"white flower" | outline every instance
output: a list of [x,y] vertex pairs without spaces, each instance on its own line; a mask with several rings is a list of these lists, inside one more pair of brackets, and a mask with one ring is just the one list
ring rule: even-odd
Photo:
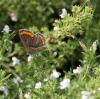
[[4,86],[0,86],[0,91],[2,91],[3,92],[5,96],[7,96],[9,92],[8,93],[8,88]]
[[64,18],[67,13],[67,11],[64,7],[62,10],[62,13],[60,15],[61,18]]
[[10,33],[8,32],[11,31],[8,25],[5,25],[2,32]]
[[55,31],[59,30],[59,27],[55,26],[54,29]]
[[44,82],[47,82],[48,80],[48,78],[44,78]]
[[9,15],[11,19],[13,22],[17,22],[18,21],[17,16],[15,12],[11,12]]
[[37,89],[40,89],[42,87],[42,83],[41,82],[37,82],[35,85],[36,90]]
[[90,92],[86,91],[82,91],[82,93],[81,91],[82,95],[81,99],[90,99]]
[[59,20],[55,20],[55,22],[59,22]]
[[18,65],[20,61],[18,61],[20,60],[15,57],[12,57],[12,64],[14,67],[17,63]]
[[54,58],[57,54],[57,52],[54,52],[53,54]]
[[73,73],[76,74],[80,74],[81,72],[81,67],[80,66],[75,69],[73,69]]
[[51,73],[50,78],[60,78],[58,77],[62,74],[59,72],[58,72],[54,69],[52,72],[52,75]]
[[60,89],[62,90],[66,88],[69,88],[70,86],[70,79],[64,79],[64,80],[60,82]]
[[24,96],[25,98],[26,99],[31,99],[31,96],[29,92],[27,94],[26,92]]
[[34,57],[31,55],[29,55],[27,60],[28,60],[29,63],[32,59]]
[[13,79],[13,82],[17,84],[20,83],[24,82],[23,81],[18,75],[17,77]]

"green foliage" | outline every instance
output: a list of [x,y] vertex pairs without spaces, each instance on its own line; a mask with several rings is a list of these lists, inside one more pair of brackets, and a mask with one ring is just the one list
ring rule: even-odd
[[[9,0],[9,2],[6,2],[6,0],[2,0],[0,3],[1,11],[0,10],[1,14],[0,12],[1,16],[1,19],[0,19],[3,24],[3,22],[5,23],[9,23],[10,19],[9,17],[9,13],[13,12],[13,10],[16,14],[18,18],[18,23],[17,21],[18,26],[13,26],[13,24],[11,25],[15,28],[22,28],[31,26],[35,26],[34,25],[38,27],[39,28],[47,25],[51,23],[51,21],[52,23],[54,19],[52,18],[55,13],[56,9],[57,9],[61,8],[60,9],[67,6],[68,9],[71,5],[71,1],[73,0],[68,1],[64,0],[40,0],[42,1],[38,0],[39,1],[35,0],[16,0],[18,1]],[[59,12],[56,12],[56,14],[57,13]],[[2,25],[1,23],[0,25]]]
[[[14,10],[16,11],[18,19],[18,24],[16,21],[14,27],[11,23],[10,25],[15,32],[9,31],[9,33],[1,32],[0,37],[0,94],[0,99],[6,98],[9,99],[16,99],[14,98],[23,99],[78,99],[82,99],[83,91],[87,91],[90,93],[86,93],[89,98],[100,99],[100,68],[100,62],[99,49],[100,51],[99,44],[99,39],[100,35],[99,30],[99,21],[92,29],[88,27],[90,27],[92,20],[94,9],[88,5],[80,6],[75,6],[77,5],[71,7],[71,0],[67,1],[64,0],[57,2],[57,0],[47,1],[49,0],[40,1],[32,0],[28,1],[28,0],[23,1],[16,0],[18,1],[9,0],[9,2],[5,4],[6,0],[1,0],[0,5],[2,5],[1,11],[3,11],[0,18],[2,25],[6,23],[7,16],[3,17],[5,12],[6,14],[5,8],[8,12]],[[46,49],[37,53],[33,52],[32,56],[26,52],[19,42],[16,33],[15,29],[20,27],[28,27],[31,31],[35,33],[41,30],[46,39]],[[60,17],[53,22],[54,18],[50,16],[57,13],[54,12],[60,11],[62,7],[70,7],[71,14],[64,9],[62,9],[62,13],[57,17]],[[52,77],[54,70],[55,70],[61,74],[59,78],[57,73],[55,78]],[[47,25],[52,21],[53,29],[49,30]],[[67,83],[67,87],[65,89],[61,89],[61,81],[65,87]],[[78,67],[82,68],[75,73],[74,70]],[[63,81],[67,79],[65,84]],[[69,6],[68,6],[68,2],[69,2]],[[46,79],[47,81],[43,80]],[[92,34],[95,33],[95,35]],[[35,85],[38,84],[38,86]]]

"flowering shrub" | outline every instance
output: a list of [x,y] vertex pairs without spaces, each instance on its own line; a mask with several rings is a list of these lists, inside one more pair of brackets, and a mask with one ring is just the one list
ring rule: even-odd
[[[0,21],[5,23],[5,22],[9,23],[10,22],[13,24],[9,24],[14,28],[23,28],[28,27],[37,26],[38,28],[43,27],[51,23],[52,21],[53,23],[54,17],[59,12],[55,9],[62,9],[60,8],[65,7],[69,8],[71,6],[72,0],[66,2],[65,0],[51,0],[53,1],[45,0],[41,1],[33,0],[29,0],[31,1],[26,0],[22,1],[18,0],[17,1],[9,0],[9,2],[6,2],[6,0],[2,0],[0,4],[1,8],[0,10],[1,14],[1,19]],[[18,25],[16,26],[15,24],[17,23]],[[0,25],[2,26],[1,22]]]
[[[89,98],[100,99],[100,72],[99,65],[100,67],[99,50],[100,50],[99,45],[99,39],[92,39],[89,29],[93,16],[94,9],[88,5],[82,6],[72,6],[71,12],[69,13],[64,4],[66,2],[63,0],[58,2],[54,1],[48,1],[44,0],[44,2],[30,0],[30,1],[25,0],[25,2],[21,2],[17,1],[13,1],[14,6],[10,6],[9,9],[15,8],[17,3],[19,5],[15,12],[8,13],[12,21],[15,23],[16,27],[13,27],[10,23],[10,27],[7,23],[3,27],[1,31],[0,38],[0,99],[4,99],[5,98],[10,99],[14,98],[23,99],[91,99]],[[25,48],[20,44],[19,37],[13,29],[20,27],[26,26],[33,32],[41,31],[46,39],[45,44],[47,48],[39,52],[28,53],[24,50]],[[58,8],[62,8],[60,13],[58,17],[54,21],[54,18],[50,18],[50,15],[57,14],[54,12],[60,9]],[[99,24],[97,24],[97,27],[92,28],[95,34],[95,31],[99,35],[96,31],[99,31]],[[50,31],[47,24],[50,22],[54,22],[52,24],[53,27]],[[26,19],[32,16],[31,21],[26,22]],[[44,11],[49,12],[44,15],[42,15]],[[26,17],[24,18],[21,16],[25,13]],[[1,2],[2,6],[5,2],[5,0]],[[34,13],[34,18],[33,15],[31,12],[32,10]],[[24,12],[19,14],[18,11]],[[6,8],[9,6],[8,5],[3,7]],[[21,10],[22,7],[26,9]],[[3,23],[6,18],[4,17]],[[45,4],[49,4],[46,7]],[[10,0],[9,5],[12,1]],[[31,8],[34,6],[34,9]],[[27,5],[27,7],[24,6]]]

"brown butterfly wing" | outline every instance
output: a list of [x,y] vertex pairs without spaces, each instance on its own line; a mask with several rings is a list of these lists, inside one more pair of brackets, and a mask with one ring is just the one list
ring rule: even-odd
[[30,53],[31,51],[31,50],[35,52],[41,51],[42,50],[46,48],[45,43],[45,39],[43,35],[41,34],[36,34],[31,38],[35,38],[35,40],[31,40],[35,43],[33,44],[32,42],[32,47],[30,47]]
[[43,35],[41,34],[34,34],[33,36],[32,32],[31,32],[27,30],[20,30],[19,32],[20,38],[24,46],[28,52],[36,51],[44,49],[45,47],[44,48],[45,42],[44,44],[45,40],[45,39]]
[[25,48],[29,48],[29,46],[32,36],[31,38],[32,34],[30,31],[29,31],[22,29],[24,30],[20,30],[19,33],[19,34],[21,41]]
[[43,35],[41,34],[36,34],[33,36],[36,36],[35,47],[33,44],[34,49],[35,48],[41,47],[45,45],[45,39]]

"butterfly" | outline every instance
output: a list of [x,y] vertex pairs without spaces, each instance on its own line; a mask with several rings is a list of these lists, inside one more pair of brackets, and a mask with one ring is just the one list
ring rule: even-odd
[[23,45],[25,49],[28,53],[32,53],[40,51],[46,48],[45,43],[45,39],[44,35],[40,33],[34,34],[31,32],[25,29],[20,29],[19,32],[19,36]]

